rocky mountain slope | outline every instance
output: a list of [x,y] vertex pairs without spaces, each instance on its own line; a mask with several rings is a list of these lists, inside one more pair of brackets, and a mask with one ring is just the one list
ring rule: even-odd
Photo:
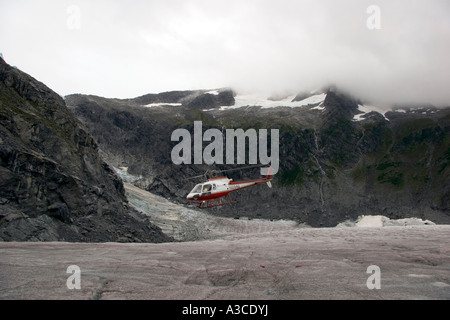
[[[361,100],[332,87],[317,92],[297,94],[290,97],[263,99],[239,95],[229,89],[161,93],[125,100],[82,95],[72,95],[65,97],[68,107],[86,126],[98,143],[107,162],[116,167],[126,167],[129,173],[138,177],[132,182],[137,186],[181,203],[186,203],[185,196],[195,184],[202,180],[185,180],[211,169],[227,169],[240,167],[236,165],[173,165],[170,152],[177,142],[171,142],[171,134],[175,129],[184,128],[193,133],[193,122],[201,119],[204,131],[209,128],[228,129],[279,129],[279,171],[274,178],[272,190],[262,185],[233,194],[236,205],[206,210],[221,216],[240,216],[275,219],[291,219],[314,227],[331,226],[362,215],[382,215],[392,219],[415,217],[440,223],[450,223],[450,109],[427,106],[404,106],[388,111],[368,105]],[[226,173],[233,180],[259,178],[259,168]]]
[[0,58],[0,240],[9,241],[83,241],[158,242],[170,240],[155,226],[128,205],[122,183],[111,167],[100,158],[98,147],[93,138],[83,129],[81,124],[67,108],[63,99],[37,80],[15,68],[11,67]]

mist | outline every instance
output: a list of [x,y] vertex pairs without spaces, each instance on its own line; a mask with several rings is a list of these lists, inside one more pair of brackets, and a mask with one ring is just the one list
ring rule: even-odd
[[[42,1],[20,0],[12,2],[0,0],[0,49],[6,61],[39,79],[61,95],[75,93],[94,94],[107,97],[128,98],[154,92],[231,87],[240,92],[257,92],[268,95],[280,92],[299,92],[333,84],[368,102],[383,105],[414,103],[429,103],[439,106],[450,106],[450,92],[447,88],[450,81],[450,2],[445,0],[413,1],[318,0],[312,1],[285,0],[277,1],[260,0],[194,1],[179,0],[157,1],[135,1],[128,3],[121,1]],[[378,11],[368,10],[374,6]]]

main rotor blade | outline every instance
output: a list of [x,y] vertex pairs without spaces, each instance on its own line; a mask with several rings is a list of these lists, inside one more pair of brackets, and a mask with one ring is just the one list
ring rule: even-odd
[[258,164],[260,165],[255,165],[243,167],[230,169],[220,170],[211,170],[210,172],[216,173],[223,172],[229,172],[243,170],[254,168],[265,166],[262,164]]
[[208,179],[208,175],[214,175],[218,173],[230,172],[235,171],[243,170],[260,167],[264,166],[264,164],[258,164],[260,165],[255,165],[237,168],[228,169],[220,170],[206,170],[204,174],[186,178],[183,180],[189,180],[198,178],[202,178]]
[[189,180],[193,179],[202,178],[202,177],[204,178],[206,177],[206,173],[201,175],[185,178],[184,180]]

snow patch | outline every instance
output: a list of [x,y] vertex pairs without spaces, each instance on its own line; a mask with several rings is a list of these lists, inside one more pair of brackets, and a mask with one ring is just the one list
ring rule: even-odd
[[153,103],[145,105],[143,105],[143,107],[147,107],[149,108],[153,107],[168,106],[182,106],[182,103],[166,103],[162,102],[164,103]]
[[371,112],[376,112],[380,114],[384,117],[385,120],[389,121],[389,120],[385,115],[386,111],[379,107],[368,105],[363,105],[359,104],[358,106],[358,110],[363,113],[358,114],[353,117],[353,121],[361,121],[365,119],[365,115]]
[[325,110],[325,105],[324,107],[323,103],[321,103],[317,106],[312,108],[311,110]]
[[218,95],[219,95],[219,91],[217,90],[210,90],[212,91],[205,92],[205,94]]
[[322,105],[326,97],[326,94],[324,93],[320,94],[314,95],[297,102],[293,102],[299,104],[299,106],[303,106],[319,104],[320,105],[313,108],[314,109],[319,109],[323,110],[324,108]]
[[392,220],[389,218],[381,215],[367,216],[358,216],[358,219],[355,221],[348,221],[338,224],[337,227],[347,227],[370,228],[376,228],[394,226],[416,226],[431,225],[435,225],[435,223],[429,220],[424,220],[417,218],[408,218]]
[[383,227],[383,216],[362,216],[358,221],[356,224],[356,227]]
[[[325,93],[313,95],[300,101],[293,101],[296,96],[292,95],[280,100],[271,100],[267,98],[256,95],[248,94],[238,94],[235,98],[235,104],[232,106],[222,106],[217,109],[221,110],[234,109],[246,107],[251,107],[255,106],[263,108],[288,107],[295,108],[295,107],[316,106],[312,109],[317,109],[322,110],[325,108],[321,106],[326,97]],[[205,111],[217,110],[215,109],[206,109]]]
[[133,183],[139,180],[143,179],[143,177],[142,175],[138,176],[133,175],[129,173],[128,172],[128,167],[118,167],[120,168],[113,167],[114,171],[116,172],[123,182],[129,183]]

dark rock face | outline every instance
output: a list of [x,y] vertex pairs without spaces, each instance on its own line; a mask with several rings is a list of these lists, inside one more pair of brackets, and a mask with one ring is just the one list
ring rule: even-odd
[[[196,96],[197,105],[182,104],[178,107],[145,108],[134,102],[112,100],[90,96],[72,95],[65,98],[68,106],[85,125],[98,142],[108,162],[115,166],[127,166],[130,173],[140,177],[134,184],[184,204],[186,195],[194,185],[202,180],[184,180],[190,177],[200,175],[211,169],[227,169],[239,167],[235,165],[174,165],[171,160],[171,150],[177,143],[171,141],[171,133],[178,128],[184,128],[193,133],[193,121],[202,120],[204,130],[211,128],[223,129],[251,128],[280,129],[280,170],[274,178],[272,190],[262,185],[232,194],[238,204],[209,210],[217,215],[281,219],[292,219],[317,227],[333,226],[348,219],[354,219],[361,215],[384,215],[392,219],[414,217],[431,220],[437,223],[450,223],[450,108],[434,109],[427,106],[419,109],[407,108],[406,112],[387,112],[384,116],[376,111],[365,114],[361,121],[354,121],[354,116],[360,113],[358,109],[359,100],[341,92],[335,88],[327,88],[322,111],[314,106],[294,108],[279,107],[275,108],[246,107],[237,109],[204,111],[213,103],[206,90]],[[259,178],[259,169],[226,173],[229,177],[238,180]],[[308,97],[306,93],[298,95],[298,101]]]
[[162,241],[169,240],[160,231],[127,205],[122,183],[110,166],[101,159],[97,145],[93,138],[84,130],[79,122],[67,108],[63,99],[44,85],[21,71],[12,68],[0,58],[0,239],[7,241]]
[[234,93],[231,91],[222,91],[217,94],[213,94],[207,93],[200,95],[195,98],[186,105],[190,108],[201,109],[207,109],[216,108],[222,106],[232,106],[235,102],[234,97]]
[[222,106],[232,106],[235,102],[234,98],[235,94],[231,89],[225,89],[221,89],[209,91],[204,90],[184,91],[173,91],[154,94],[149,94],[138,97],[137,98],[124,100],[132,104],[140,105],[159,104],[170,104],[177,103],[192,109],[207,109],[216,108]]

